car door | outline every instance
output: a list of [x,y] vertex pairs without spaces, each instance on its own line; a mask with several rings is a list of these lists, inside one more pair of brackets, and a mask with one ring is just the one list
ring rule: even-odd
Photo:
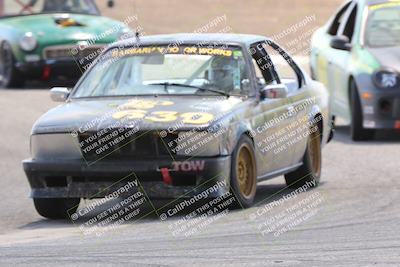
[[307,84],[305,83],[304,74],[295,62],[283,49],[273,42],[269,42],[266,46],[267,51],[271,58],[280,83],[285,84],[288,89],[288,97],[289,107],[291,114],[287,121],[287,133],[288,138],[287,145],[287,157],[290,158],[290,166],[301,162],[306,147],[309,127],[307,125],[311,109],[316,100],[313,97],[309,90],[307,90]]
[[[340,115],[342,111],[340,103],[336,101],[336,77],[330,73],[334,68],[332,64],[340,63],[343,59],[344,51],[333,49],[330,45],[332,38],[338,35],[342,25],[344,24],[349,11],[354,5],[353,1],[347,1],[337,12],[328,23],[327,27],[321,28],[313,37],[312,44],[313,42],[313,48],[311,54],[311,66],[316,66],[311,70],[314,72],[314,76],[328,88],[331,96],[331,104],[330,102],[331,109],[334,114]],[[340,57],[340,61],[336,59]]]
[[[292,160],[288,155],[285,137],[284,130],[289,124],[290,118],[286,117],[292,107],[291,106],[288,98],[260,98],[258,105],[262,113],[262,118],[254,122],[255,128],[255,133],[256,153],[258,153],[260,159],[258,165],[263,174],[290,166]],[[253,44],[251,50],[255,51],[252,55],[255,68],[257,75],[257,82],[259,91],[267,85],[272,85],[280,83],[274,70],[272,61],[265,49],[265,41]]]
[[[334,112],[344,119],[349,120],[350,109],[349,107],[348,84],[348,76],[349,78],[348,68],[351,58],[351,51],[340,50],[331,48],[332,52],[328,60],[328,74],[329,86],[332,91],[333,102],[334,108]],[[346,36],[349,40],[351,44],[354,40],[353,39],[355,26],[358,10],[358,6],[356,2],[353,2],[345,14],[343,21],[340,26],[338,31],[337,36]]]

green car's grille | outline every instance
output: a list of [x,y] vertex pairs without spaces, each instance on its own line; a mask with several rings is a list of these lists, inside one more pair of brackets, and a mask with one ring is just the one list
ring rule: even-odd
[[94,60],[101,52],[103,47],[101,46],[90,46],[83,49],[79,49],[79,47],[75,46],[48,46],[50,47],[46,47],[43,51],[43,58],[46,59],[70,59],[75,58],[76,60],[78,59],[87,58],[91,60]]

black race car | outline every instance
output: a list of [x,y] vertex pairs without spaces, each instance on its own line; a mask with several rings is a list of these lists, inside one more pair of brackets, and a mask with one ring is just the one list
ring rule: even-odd
[[257,182],[284,174],[289,186],[317,186],[321,173],[321,148],[329,140],[331,133],[328,95],[323,85],[310,79],[287,53],[272,41],[262,36],[226,34],[178,34],[145,37],[116,43],[102,54],[71,91],[66,88],[55,88],[51,90],[51,97],[62,104],[43,115],[33,126],[31,138],[31,158],[22,163],[32,189],[31,196],[39,213],[48,218],[66,217],[69,209],[73,213],[81,198],[101,198],[130,181],[139,181],[148,198],[187,198],[207,192],[207,198],[214,198],[232,192],[244,208],[253,204]]

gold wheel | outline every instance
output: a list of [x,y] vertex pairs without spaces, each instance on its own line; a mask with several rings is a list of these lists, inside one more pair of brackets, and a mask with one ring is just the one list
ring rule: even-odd
[[309,152],[311,169],[313,173],[316,177],[319,177],[321,173],[321,148],[320,135],[318,129],[315,129],[310,135],[308,143],[308,150]]
[[255,187],[256,181],[256,170],[255,166],[254,157],[251,151],[251,147],[247,143],[243,143],[239,150],[237,158],[236,167],[237,180],[238,182],[240,192],[244,198],[250,198],[252,195]]

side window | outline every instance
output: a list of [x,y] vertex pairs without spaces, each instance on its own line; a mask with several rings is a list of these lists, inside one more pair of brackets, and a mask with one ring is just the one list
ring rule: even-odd
[[345,25],[342,33],[343,35],[348,37],[351,43],[353,37],[355,25],[357,13],[357,5],[355,5],[352,10]]
[[264,43],[263,46],[266,50],[272,61],[275,70],[280,82],[286,85],[290,92],[294,92],[298,90],[301,86],[302,82],[302,78],[298,72],[300,72],[300,70],[295,71],[296,67],[291,58],[280,48],[271,43],[271,45]]
[[262,44],[262,43],[258,42],[260,43],[254,43],[250,48],[250,52],[258,84],[261,86],[269,85],[277,82],[276,76],[271,67],[272,65],[270,58]]
[[266,83],[261,70],[257,63],[257,61],[253,58],[252,60],[255,71],[256,76],[258,84],[262,85],[266,85]]
[[328,30],[328,34],[333,35],[331,36],[337,35],[339,29],[341,24],[342,23],[345,16],[347,10],[350,6],[352,2],[348,2],[347,4],[342,7],[334,18]]

